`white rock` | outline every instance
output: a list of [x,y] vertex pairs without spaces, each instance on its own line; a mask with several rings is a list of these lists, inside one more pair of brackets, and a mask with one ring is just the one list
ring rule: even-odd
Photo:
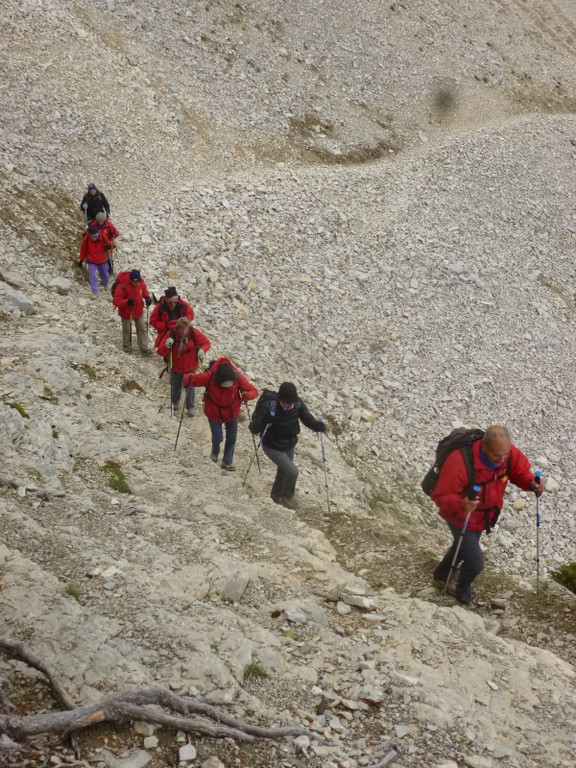
[[187,762],[195,760],[197,755],[197,751],[195,747],[191,744],[187,744],[180,747],[179,752],[179,761]]

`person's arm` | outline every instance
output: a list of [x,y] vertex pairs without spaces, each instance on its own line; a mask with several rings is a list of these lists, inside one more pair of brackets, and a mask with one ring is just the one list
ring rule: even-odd
[[[455,450],[448,456],[443,465],[435,487],[431,494],[432,499],[446,517],[453,517],[456,522],[460,520],[466,505],[466,493],[469,481],[461,450]],[[478,505],[477,501],[472,504]]]
[[110,206],[104,193],[100,192],[101,201],[108,216],[110,215]]
[[166,329],[166,323],[160,319],[160,314],[159,310],[160,308],[160,304],[157,304],[154,308],[151,314],[150,319],[150,324],[154,327],[160,336]]
[[541,482],[537,484],[535,476],[530,469],[530,463],[528,459],[516,446],[511,445],[511,461],[509,475],[509,480],[515,485],[525,491],[532,491],[539,495],[542,493],[545,487],[545,481],[541,480]]
[[88,245],[88,236],[89,235],[85,234],[82,240],[80,252],[79,257],[79,262],[83,262],[86,258],[87,257]]
[[315,418],[310,412],[307,407],[303,401],[301,401],[299,417],[303,424],[307,427],[313,431],[318,432],[326,432],[326,427],[323,421]]
[[195,374],[184,374],[183,381],[183,385],[185,388],[206,386],[210,380],[212,374],[209,370],[201,373]]
[[87,208],[87,195],[86,192],[82,198],[80,205],[80,210],[84,212],[85,208]]
[[258,397],[259,393],[257,388],[245,377],[241,374],[239,374],[238,383],[239,389],[243,402],[248,402],[246,401],[252,400]]
[[185,307],[185,315],[183,315],[192,321],[193,320],[195,316],[194,311],[190,304],[187,302],[182,300],[182,302]]

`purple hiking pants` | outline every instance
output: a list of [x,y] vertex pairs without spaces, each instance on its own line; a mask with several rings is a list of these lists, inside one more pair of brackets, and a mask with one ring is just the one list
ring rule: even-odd
[[88,263],[88,280],[91,291],[96,294],[99,292],[99,285],[96,274],[98,272],[102,286],[107,288],[110,278],[108,261],[104,263],[100,264]]

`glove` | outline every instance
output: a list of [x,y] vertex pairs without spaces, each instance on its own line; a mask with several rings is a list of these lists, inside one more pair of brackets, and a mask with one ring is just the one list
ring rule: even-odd
[[86,202],[82,204],[82,208],[85,210],[87,210],[88,206],[88,203]]
[[135,304],[134,299],[130,298],[128,299],[127,300],[127,306],[128,306],[132,307],[136,305]]
[[169,337],[165,343],[165,347],[168,349],[171,349],[174,343],[174,339],[170,337]]
[[316,429],[317,432],[326,433],[327,431],[326,424],[321,420],[320,419]]
[[204,350],[201,348],[198,349],[198,355],[197,353],[198,359],[199,361],[203,361],[205,354]]
[[254,435],[258,435],[260,431],[259,427],[251,422],[248,426],[250,432]]
[[77,265],[80,268],[82,268],[84,264],[84,261],[82,260],[78,260]]
[[150,296],[147,296],[143,298],[145,302],[147,307],[148,307],[152,304],[152,300]]
[[112,247],[110,243],[105,243],[104,245],[104,249],[107,251],[111,250]]

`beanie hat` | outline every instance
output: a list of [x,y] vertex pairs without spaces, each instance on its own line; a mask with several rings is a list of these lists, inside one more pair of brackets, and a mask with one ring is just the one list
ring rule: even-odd
[[218,385],[224,387],[231,387],[237,379],[237,373],[231,364],[227,363],[220,363],[215,374],[215,380]]
[[100,233],[97,227],[92,225],[89,225],[88,228],[88,233],[91,235]]
[[89,184],[87,188],[89,189],[87,190],[97,190],[97,186],[96,185],[92,183],[93,184]]
[[297,403],[298,397],[296,386],[290,382],[285,382],[280,385],[278,392],[278,397],[279,401],[287,403]]
[[134,282],[140,282],[141,280],[141,274],[139,270],[135,269],[134,269],[130,271],[129,279]]
[[107,218],[106,214],[102,211],[97,213],[95,218],[98,223],[103,223],[105,222]]
[[176,287],[172,286],[172,287],[167,288],[164,292],[166,298],[170,298],[178,296],[178,295]]

